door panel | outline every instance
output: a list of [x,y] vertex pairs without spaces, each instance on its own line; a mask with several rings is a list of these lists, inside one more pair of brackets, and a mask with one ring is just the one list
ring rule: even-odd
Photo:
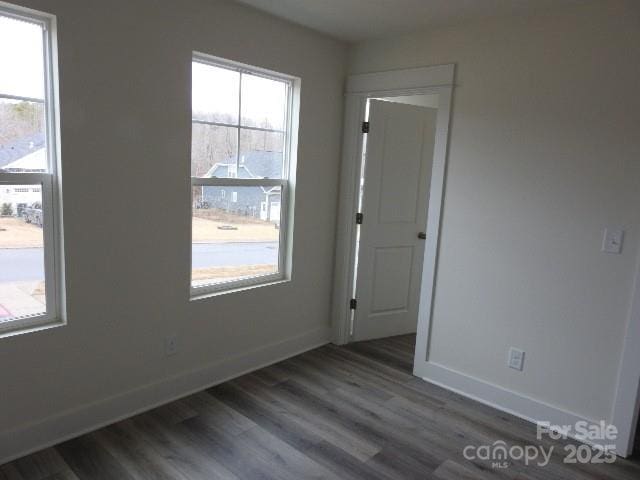
[[425,232],[437,109],[372,100],[369,113],[370,130],[367,141],[362,211],[364,218],[361,228],[356,290],[358,305],[355,313],[354,341],[416,332],[418,300],[425,241],[418,238],[418,232]]
[[420,172],[421,163],[415,160],[421,158],[421,143],[416,142],[416,132],[414,128],[408,129],[404,122],[398,122],[385,118],[383,136],[384,152],[381,159],[381,184],[379,198],[379,223],[394,223],[405,222],[416,223],[418,213],[418,198],[421,186],[420,177]]
[[411,277],[413,257],[413,246],[406,247],[387,247],[375,249],[374,264],[374,274],[372,278],[373,285],[371,298],[372,302],[370,309],[372,314],[405,311],[409,308],[409,298],[411,283]]

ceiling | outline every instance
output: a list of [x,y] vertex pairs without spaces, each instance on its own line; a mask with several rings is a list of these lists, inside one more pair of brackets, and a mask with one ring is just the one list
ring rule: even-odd
[[585,0],[237,0],[243,3],[274,15],[314,29],[346,41],[356,41],[387,36],[417,29],[449,25],[467,21],[507,15],[526,15],[545,9],[583,3]]

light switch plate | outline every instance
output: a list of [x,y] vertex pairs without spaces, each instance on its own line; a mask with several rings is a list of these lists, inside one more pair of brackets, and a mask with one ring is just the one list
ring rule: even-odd
[[620,227],[607,227],[604,231],[602,248],[602,252],[614,254],[619,254],[622,252],[622,248],[624,237],[624,229]]

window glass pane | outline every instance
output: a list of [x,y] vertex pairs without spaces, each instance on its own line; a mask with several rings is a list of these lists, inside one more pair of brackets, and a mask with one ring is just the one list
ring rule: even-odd
[[272,80],[257,76],[246,74],[242,74],[242,125],[263,128],[279,130],[284,130],[287,92],[287,84],[281,81]]
[[279,132],[269,132],[258,130],[253,130],[241,129],[240,143],[239,178],[282,178],[283,164],[283,156],[284,134]]
[[0,323],[19,317],[46,313],[43,236],[42,193],[41,185],[14,185],[0,184]]
[[0,98],[0,170],[12,172],[47,172],[47,155],[45,145],[45,116],[44,103],[9,100]]
[[214,126],[194,123],[192,127],[192,148],[191,153],[192,163],[192,176],[199,177],[216,177],[225,178],[234,177],[236,172],[238,145],[238,128]]
[[0,72],[0,94],[42,99],[44,98],[43,28],[38,25],[0,15]]
[[194,186],[192,191],[193,207],[192,230],[192,286],[209,285],[252,277],[278,273],[278,259],[280,227],[280,187],[244,187]]
[[192,61],[192,119],[237,125],[239,112],[239,92],[240,76],[238,72]]

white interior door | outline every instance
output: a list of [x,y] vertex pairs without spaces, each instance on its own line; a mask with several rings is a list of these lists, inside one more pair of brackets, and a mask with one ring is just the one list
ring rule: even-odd
[[363,220],[361,224],[356,286],[357,307],[355,312],[353,340],[363,340],[416,332],[425,239],[419,237],[426,229],[437,109],[383,101],[371,100],[369,115],[370,130],[367,136],[363,198],[362,205]]

